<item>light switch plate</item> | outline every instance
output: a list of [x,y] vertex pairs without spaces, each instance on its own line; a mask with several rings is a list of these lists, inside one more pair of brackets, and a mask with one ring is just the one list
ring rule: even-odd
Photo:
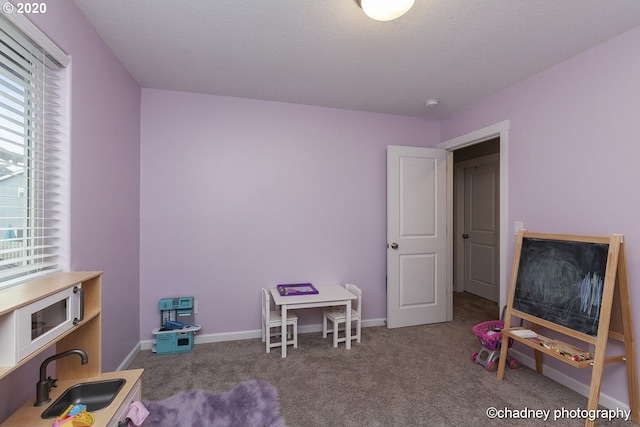
[[524,229],[524,223],[521,221],[516,221],[514,225],[514,234],[517,235],[518,235],[518,232],[522,229]]

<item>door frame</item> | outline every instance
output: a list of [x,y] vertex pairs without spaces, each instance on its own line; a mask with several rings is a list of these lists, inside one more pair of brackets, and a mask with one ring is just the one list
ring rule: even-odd
[[453,151],[457,149],[483,142],[496,137],[500,137],[500,261],[499,284],[500,282],[499,301],[500,313],[506,304],[508,287],[507,278],[508,217],[508,132],[510,128],[509,119],[443,142],[439,144],[438,148],[447,150],[447,229],[450,230],[447,241],[447,287],[448,291],[447,320],[453,320],[453,235],[452,231],[455,219],[453,213],[454,191],[454,174]]

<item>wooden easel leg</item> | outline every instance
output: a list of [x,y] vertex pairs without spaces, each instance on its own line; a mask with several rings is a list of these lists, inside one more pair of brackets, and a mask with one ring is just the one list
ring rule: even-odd
[[631,420],[635,425],[640,425],[640,411],[638,389],[638,384],[636,366],[636,359],[633,341],[629,342],[625,342],[628,384],[629,396],[629,406],[631,410]]
[[534,353],[535,360],[536,370],[538,374],[542,374],[543,372],[543,359],[542,361],[543,356],[542,352],[535,350]]
[[[629,404],[631,411],[631,420],[635,425],[640,425],[640,410],[639,403],[638,388],[635,353],[631,348],[631,350],[627,347],[627,343],[625,343],[627,359],[626,360],[628,381],[629,397]],[[630,347],[634,347],[632,343]]]
[[500,353],[498,366],[497,377],[498,380],[502,380],[504,378],[504,374],[506,366],[507,357],[508,349],[508,338],[503,336],[502,340],[502,344]]
[[638,385],[635,347],[630,302],[630,295],[624,243],[622,243],[618,263],[618,289],[620,297],[620,304],[622,319],[625,350],[625,360],[627,371],[629,398],[629,406],[631,410],[631,419],[634,424],[640,425],[640,410],[638,390]]
[[[604,365],[604,350],[599,358],[597,353],[596,356],[592,371],[592,377],[591,381],[587,407],[587,411],[594,411],[598,409],[601,386],[602,376]],[[585,427],[595,427],[595,420],[589,420],[588,417],[585,421]]]

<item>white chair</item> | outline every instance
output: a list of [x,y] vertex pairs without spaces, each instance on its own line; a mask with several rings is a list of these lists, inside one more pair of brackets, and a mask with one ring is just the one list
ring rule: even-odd
[[[346,338],[346,334],[339,338],[339,325],[344,322],[346,327],[346,310],[344,306],[340,306],[338,307],[332,307],[324,310],[323,319],[323,338],[326,338],[328,333],[333,333],[333,346],[337,347],[339,342],[345,342]],[[358,297],[356,300],[352,300],[351,319],[352,322],[357,322],[356,327],[356,333],[351,335],[351,339],[361,343],[361,319],[362,293],[361,289],[352,284],[345,284],[346,289]],[[332,330],[328,330],[328,321],[332,321],[333,325]]]
[[[294,312],[287,310],[287,330],[285,335],[281,334],[282,319],[280,310],[271,310],[271,296],[268,290],[263,288],[262,291],[262,342],[266,342],[266,352],[269,353],[271,348],[280,347],[284,341],[288,345],[293,344],[294,348],[297,348],[297,317]],[[280,336],[280,341],[276,342],[272,342],[271,337]],[[275,332],[271,331],[275,328]]]

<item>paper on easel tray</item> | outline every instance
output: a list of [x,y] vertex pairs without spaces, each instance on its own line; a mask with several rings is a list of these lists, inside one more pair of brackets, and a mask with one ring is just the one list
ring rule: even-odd
[[522,338],[533,338],[537,337],[537,333],[531,330],[527,329],[519,329],[515,330],[508,331],[512,334]]

